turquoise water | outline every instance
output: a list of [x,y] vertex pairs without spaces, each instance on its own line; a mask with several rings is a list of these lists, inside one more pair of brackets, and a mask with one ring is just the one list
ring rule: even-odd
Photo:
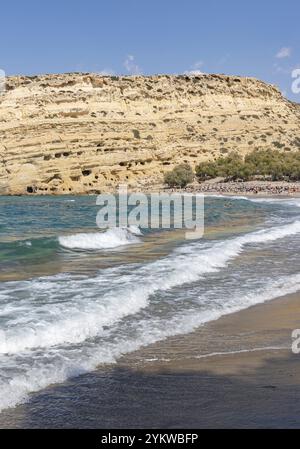
[[205,202],[205,234],[202,239],[187,241],[182,230],[136,229],[112,229],[101,233],[95,223],[98,207],[94,196],[63,197],[0,197],[0,409],[13,406],[29,398],[31,393],[53,384],[95,369],[98,365],[116,363],[120,356],[168,337],[191,332],[203,323],[244,308],[300,289],[299,258],[298,251],[300,239],[300,201],[296,199],[278,200],[252,200],[245,198],[206,197]]

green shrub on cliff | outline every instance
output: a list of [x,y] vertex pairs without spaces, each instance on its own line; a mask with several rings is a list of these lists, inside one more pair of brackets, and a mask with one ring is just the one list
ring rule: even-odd
[[229,178],[234,179],[238,179],[242,173],[244,177],[243,165],[243,161],[241,157],[236,153],[231,153],[227,156],[218,158],[215,162],[206,162],[199,164],[196,168],[196,174],[199,180],[202,181],[219,177]]
[[300,180],[300,152],[288,152],[290,153],[268,150],[255,150],[243,159],[236,153],[231,153],[226,157],[220,157],[214,162],[206,162],[199,164],[196,168],[196,174],[199,180],[202,181],[219,177],[223,177],[227,181],[237,181],[235,180],[247,181],[256,178],[277,181],[281,180],[294,181]]
[[218,167],[217,167],[215,162],[202,162],[196,169],[196,174],[198,178],[200,181],[204,181],[215,178],[218,176]]
[[296,152],[287,153],[269,150],[256,150],[245,157],[244,165],[251,167],[252,177],[262,177],[272,179],[273,181],[284,180],[296,181],[300,179],[300,153]]
[[239,178],[240,174],[242,173],[243,167],[243,161],[241,157],[241,156],[236,153],[230,153],[228,156],[224,157],[220,157],[216,162],[217,166],[217,170],[218,176],[229,178],[229,177],[234,180]]
[[164,183],[168,185],[170,187],[178,187],[183,188],[188,184],[192,182],[193,182],[194,176],[193,170],[189,164],[181,164],[177,166],[172,170],[164,175]]

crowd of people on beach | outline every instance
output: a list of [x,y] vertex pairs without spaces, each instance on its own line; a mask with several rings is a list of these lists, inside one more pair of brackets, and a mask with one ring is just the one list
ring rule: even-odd
[[289,194],[300,193],[300,183],[276,182],[227,182],[225,183],[203,183],[199,184],[199,191],[209,193],[213,192],[224,193],[233,193],[240,194],[244,193],[253,194],[269,194],[274,195]]
[[197,193],[195,192],[203,193],[226,194],[233,194],[268,195],[287,195],[300,194],[300,182],[290,183],[292,182],[277,182],[255,181],[251,181],[247,182],[210,182],[194,183],[189,185],[183,189],[166,189],[171,192],[182,191],[189,193]]

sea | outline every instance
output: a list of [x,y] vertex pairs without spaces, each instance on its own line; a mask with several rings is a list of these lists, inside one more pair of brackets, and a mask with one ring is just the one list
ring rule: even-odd
[[168,229],[133,227],[99,229],[96,224],[97,211],[96,196],[0,196],[0,410],[15,407],[30,400],[33,394],[106,366],[117,365],[120,357],[172,337],[191,333],[209,321],[300,290],[300,198],[269,198],[206,196],[204,202],[204,215],[205,231],[202,238],[187,241],[184,229]]

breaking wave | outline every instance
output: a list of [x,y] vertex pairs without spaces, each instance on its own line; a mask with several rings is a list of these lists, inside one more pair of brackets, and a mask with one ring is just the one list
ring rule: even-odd
[[[27,399],[29,394],[56,382],[62,382],[68,378],[95,369],[100,363],[113,363],[122,355],[173,335],[191,332],[201,324],[219,317],[280,296],[300,290],[300,275],[287,276],[269,281],[264,288],[256,289],[249,283],[249,293],[238,293],[229,297],[223,297],[220,285],[215,288],[213,301],[202,298],[190,308],[183,303],[183,309],[176,308],[177,294],[169,303],[162,298],[158,304],[160,311],[171,307],[172,313],[171,319],[161,312],[153,317],[151,313],[155,294],[167,295],[172,289],[204,279],[205,275],[221,271],[249,245],[261,245],[300,233],[300,220],[283,225],[260,230],[222,241],[196,241],[179,247],[166,257],[147,263],[113,267],[102,270],[95,276],[63,274],[20,281],[3,282],[0,289],[2,330],[0,336],[0,408],[13,406]],[[139,229],[111,229],[103,233],[93,234],[78,234],[58,238],[65,239],[70,248],[91,249],[105,248],[104,244],[119,246],[121,242],[137,243],[141,240],[133,233],[140,233]],[[127,332],[121,332],[121,323]],[[149,315],[146,319],[142,312]]]
[[104,232],[94,233],[79,233],[67,236],[59,236],[58,240],[61,246],[69,249],[90,250],[97,250],[115,248],[120,246],[127,245],[140,242],[136,235],[141,235],[141,232],[138,227],[132,227],[128,228],[111,228]]

